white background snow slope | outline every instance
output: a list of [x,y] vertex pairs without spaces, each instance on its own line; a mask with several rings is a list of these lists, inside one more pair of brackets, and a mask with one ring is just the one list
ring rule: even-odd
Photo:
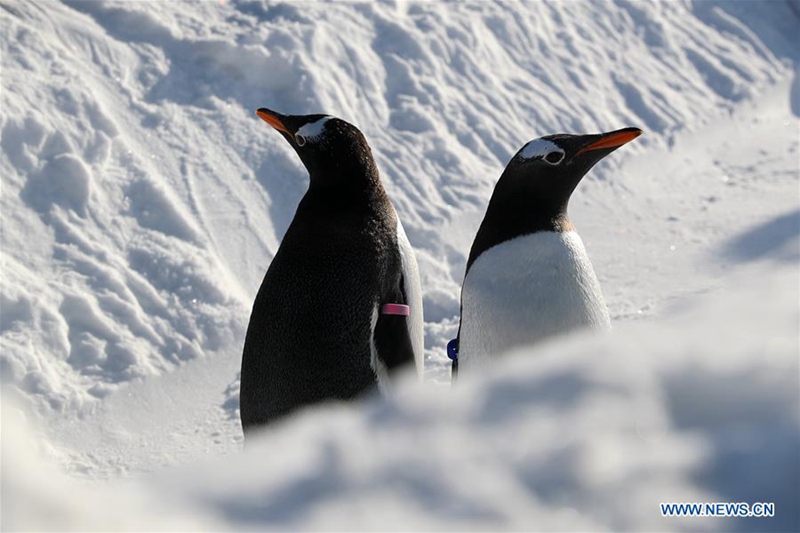
[[[2,40],[0,110],[2,248],[0,282],[0,369],[3,393],[2,526],[6,529],[136,529],[657,530],[800,530],[800,160],[800,4],[794,0],[765,2],[265,3],[252,1],[138,2],[0,0]],[[426,321],[426,384],[408,379],[391,398],[309,410],[272,429],[244,453],[238,418],[238,369],[250,305],[308,181],[293,150],[253,113],[261,105],[287,113],[329,113],[353,122],[365,133],[421,265]],[[593,169],[573,196],[570,212],[591,256],[611,311],[614,333],[608,337],[577,336],[503,358],[489,374],[451,389],[443,345],[454,335],[466,255],[495,183],[511,155],[530,139],[549,133],[605,131],[640,126],[646,133]],[[661,518],[658,501],[775,501],[776,518]]]

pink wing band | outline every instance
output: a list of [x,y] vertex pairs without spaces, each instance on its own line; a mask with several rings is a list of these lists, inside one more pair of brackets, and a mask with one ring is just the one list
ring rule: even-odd
[[389,315],[410,316],[410,308],[408,305],[400,304],[384,304],[381,309],[381,314],[385,315]]

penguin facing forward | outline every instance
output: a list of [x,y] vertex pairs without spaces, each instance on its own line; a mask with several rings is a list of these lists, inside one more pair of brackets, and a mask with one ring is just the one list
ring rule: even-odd
[[447,349],[455,360],[454,369],[479,367],[507,350],[583,328],[607,329],[610,325],[609,315],[594,271],[582,242],[567,215],[568,200],[581,179],[599,160],[643,133],[639,128],[627,128],[607,133],[583,135],[557,134],[533,140],[523,146],[511,160],[497,183],[469,254],[461,298],[461,318],[458,336]]
[[311,182],[269,267],[254,303],[243,350],[240,392],[240,416],[245,435],[304,406],[326,401],[351,399],[386,383],[387,379],[408,364],[415,364],[421,374],[423,359],[423,319],[419,274],[415,257],[396,212],[381,183],[379,173],[366,139],[354,125],[328,115],[284,115],[262,107],[256,113],[287,140],[308,170]]

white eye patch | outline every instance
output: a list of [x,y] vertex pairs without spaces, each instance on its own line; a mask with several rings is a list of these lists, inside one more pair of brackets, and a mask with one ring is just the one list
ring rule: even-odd
[[[523,147],[519,154],[523,159],[544,158],[549,154],[554,152],[562,154],[562,158],[557,161],[558,163],[563,157],[564,151],[553,142],[539,138],[531,141]],[[547,163],[556,164],[549,161]]]
[[306,142],[310,140],[312,141],[321,135],[324,129],[324,124],[332,117],[326,116],[314,122],[306,124],[297,130],[295,134],[295,140],[299,146],[303,146]]

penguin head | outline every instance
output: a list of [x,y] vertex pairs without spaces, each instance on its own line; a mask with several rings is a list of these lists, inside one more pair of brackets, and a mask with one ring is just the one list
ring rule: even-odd
[[370,148],[363,134],[353,125],[341,119],[327,115],[318,114],[306,115],[284,115],[266,108],[261,108],[255,113],[281,134],[297,153],[309,173],[312,183],[335,185],[340,187],[345,185],[364,186],[358,182],[363,176],[370,180],[377,179],[377,171]]
[[543,231],[563,232],[573,229],[567,215],[568,202],[572,193],[585,174],[600,160],[624,144],[638,137],[643,132],[637,128],[627,128],[606,133],[583,135],[561,134],[550,135],[530,141],[521,148],[508,164],[496,186],[483,221],[478,231],[467,262],[467,271],[478,256],[485,251],[501,243],[517,237]]
[[641,135],[642,129],[630,127],[606,133],[578,135],[570,134],[557,134],[545,136],[531,141],[524,145],[510,161],[501,179],[517,194],[524,196],[529,202],[533,201],[561,213],[566,211],[567,204],[572,193],[580,181],[597,162],[621,146]]

